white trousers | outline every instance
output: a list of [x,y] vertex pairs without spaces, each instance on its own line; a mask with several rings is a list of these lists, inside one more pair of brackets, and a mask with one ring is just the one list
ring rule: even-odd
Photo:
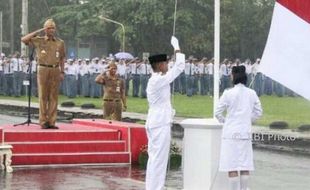
[[146,178],[146,190],[162,190],[164,189],[167,167],[169,152],[170,147],[171,135],[170,133],[171,129],[170,125],[167,125],[156,128],[147,129],[148,145],[148,156],[149,156],[147,165]]

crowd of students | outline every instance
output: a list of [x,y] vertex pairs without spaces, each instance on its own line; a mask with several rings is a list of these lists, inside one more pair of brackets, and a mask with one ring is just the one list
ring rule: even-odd
[[[109,62],[114,61],[117,65],[117,74],[126,81],[126,96],[130,95],[136,97],[146,98],[146,88],[148,80],[151,76],[152,70],[150,65],[146,59],[144,60],[136,58],[131,60],[116,60],[112,57],[100,58],[96,57],[91,59],[67,59],[65,66],[65,78],[60,87],[60,94],[66,95],[70,98],[81,97],[87,97],[98,98],[103,96],[103,89],[101,85],[96,84],[95,79],[99,74],[106,71]],[[2,95],[19,97],[26,94],[26,88],[23,81],[28,80],[29,76],[29,67],[31,64],[31,75],[32,87],[31,92],[33,96],[37,96],[37,84],[36,73],[37,65],[35,60],[29,65],[28,58],[22,57],[18,52],[10,56],[6,56],[1,52],[0,67],[0,94]],[[186,60],[185,69],[174,81],[172,85],[172,90],[176,93],[184,94],[190,97],[196,95],[213,95],[213,85],[214,63],[213,59],[202,58],[200,60],[190,55]],[[232,60],[228,59],[224,59],[220,64],[219,73],[220,71],[220,92],[222,93],[224,89],[232,87],[231,77],[231,67],[238,65],[244,65],[246,68],[246,73],[248,78],[248,82],[247,86],[255,90],[258,96],[264,95],[291,96],[296,96],[296,94],[279,83],[262,74],[259,70],[260,58],[253,62],[249,59],[244,60],[243,62],[239,59]],[[169,62],[169,68],[173,67],[173,56]],[[128,92],[130,85],[132,90]]]

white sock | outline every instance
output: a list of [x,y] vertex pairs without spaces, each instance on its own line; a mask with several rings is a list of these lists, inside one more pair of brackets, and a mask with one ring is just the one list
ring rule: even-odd
[[229,177],[229,190],[240,190],[240,183],[239,176],[235,176],[237,177]]
[[241,175],[240,178],[240,182],[241,190],[248,190],[249,179],[249,175]]

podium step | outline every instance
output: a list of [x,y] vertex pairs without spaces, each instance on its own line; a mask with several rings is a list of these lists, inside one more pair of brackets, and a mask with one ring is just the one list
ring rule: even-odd
[[58,129],[43,129],[38,125],[33,124],[17,126],[8,125],[2,126],[3,130],[3,138],[5,143],[13,145],[12,166],[25,165],[35,165],[90,164],[100,164],[137,163],[139,151],[142,145],[146,144],[146,135],[144,126],[138,124],[134,124],[121,122],[113,122],[99,119],[101,120],[89,120],[79,123],[73,121],[73,123],[57,123]]
[[110,141],[52,141],[48,142],[44,141],[40,142],[13,142],[9,143],[13,146],[13,154],[18,153],[22,154],[23,153],[67,153],[90,152],[118,152],[125,151],[125,141],[123,141],[119,140],[119,141],[112,140]]
[[128,163],[128,165],[130,160],[129,157],[130,156],[129,152],[90,152],[86,153],[51,153],[23,154],[13,154],[12,161],[13,165],[51,165],[74,164],[102,164],[115,163],[113,164],[120,163]]

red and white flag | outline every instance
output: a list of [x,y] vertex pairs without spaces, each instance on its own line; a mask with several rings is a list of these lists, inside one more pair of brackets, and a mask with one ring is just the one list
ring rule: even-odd
[[264,52],[261,60],[260,71],[271,78],[275,80],[307,99],[310,100],[310,0],[276,0],[270,31]]

